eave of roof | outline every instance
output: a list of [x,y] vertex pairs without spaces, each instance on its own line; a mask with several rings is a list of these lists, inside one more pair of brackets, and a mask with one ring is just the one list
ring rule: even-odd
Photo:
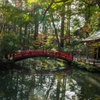
[[100,29],[98,30],[93,34],[85,39],[81,41],[82,43],[86,42],[95,41],[100,39]]

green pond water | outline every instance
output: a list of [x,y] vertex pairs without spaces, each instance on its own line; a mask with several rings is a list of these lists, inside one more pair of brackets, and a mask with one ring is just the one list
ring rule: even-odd
[[5,71],[0,72],[0,100],[100,100],[100,74],[92,73],[85,71],[72,67],[72,65],[68,64],[62,60],[55,60],[54,58],[36,57],[37,58],[32,58],[26,59],[16,62],[16,64],[12,69]]

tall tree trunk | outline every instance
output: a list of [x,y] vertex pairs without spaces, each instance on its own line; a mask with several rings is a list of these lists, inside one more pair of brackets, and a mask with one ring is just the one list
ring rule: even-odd
[[[15,24],[14,22],[13,30],[15,33],[16,35],[16,18],[15,20]],[[16,3],[15,1],[15,5],[16,7]]]
[[[27,50],[27,40],[26,42],[27,34],[27,24],[25,24],[25,25],[24,29],[25,27],[24,34],[24,39],[23,43],[24,41],[23,45],[24,43],[24,48],[22,49]],[[27,3],[27,0],[25,0],[25,3]],[[25,9],[27,10],[27,6]]]
[[58,36],[57,30],[54,23],[54,19],[52,15],[53,28],[54,27],[56,37],[57,41],[58,47],[59,52],[61,52],[61,46],[59,41]]
[[27,24],[25,27],[25,30],[24,33],[25,31],[24,36],[27,37]]
[[[65,8],[65,5],[62,9],[62,14],[61,18],[62,16],[61,21],[62,19],[61,24],[61,37],[65,36],[64,35],[64,26],[65,14],[65,10],[64,12]],[[65,40],[61,39],[61,47],[64,47],[64,41]]]
[[43,29],[42,33],[46,35],[47,31],[47,26],[46,28],[45,23],[43,23]]
[[[20,32],[19,34],[21,37],[22,33],[22,27],[20,25]],[[22,10],[22,0],[19,0],[20,6]],[[20,42],[22,46],[22,42],[20,38]]]
[[[20,37],[22,34],[22,27],[20,27]],[[20,41],[21,43],[21,38]]]
[[[69,6],[68,4],[67,9],[69,12],[69,14],[67,14],[68,21],[67,24],[67,31],[66,32],[70,38],[70,22],[71,10],[71,5]],[[69,43],[67,44],[70,44],[70,40],[68,41]]]
[[27,34],[27,25],[25,26],[24,37],[25,37],[24,41],[23,45],[24,43],[24,50],[28,49],[27,48],[27,40],[26,42]]
[[[89,0],[89,4],[88,4],[85,6],[86,14],[85,14],[85,21],[86,21],[86,23],[85,23],[85,27],[89,27],[87,25],[87,23],[90,24],[90,18],[93,15],[91,14],[91,6],[94,7],[96,6],[96,3],[94,1],[90,2],[90,0]],[[89,32],[86,31],[86,37],[88,37],[89,36]],[[87,9],[87,8],[89,8]],[[89,9],[89,10],[88,10]]]
[[[91,13],[90,9],[91,11],[90,7],[92,6],[96,6],[95,2],[91,2],[93,3],[91,5],[90,3],[85,6],[86,8],[87,13],[85,15],[85,20],[86,22],[84,26],[86,28],[88,28],[87,22],[88,23],[90,24],[90,19],[91,15],[90,11]],[[88,57],[88,43],[86,41],[86,45],[87,49],[86,47],[87,55],[87,59]],[[89,32],[87,30],[85,36],[86,34],[86,39],[89,35]],[[89,10],[87,12],[87,8],[89,8]],[[95,57],[95,54],[94,55]]]
[[[35,31],[34,36],[34,40],[36,40],[38,35],[38,28],[39,26],[36,22],[35,27]],[[35,45],[34,47],[35,51],[37,48]]]
[[29,25],[28,37],[28,49],[30,49],[30,38],[29,40],[30,36],[31,31],[30,33],[31,30]]

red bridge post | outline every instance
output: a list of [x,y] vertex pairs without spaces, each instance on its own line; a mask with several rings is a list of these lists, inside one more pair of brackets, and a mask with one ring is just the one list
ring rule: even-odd
[[14,58],[15,57],[15,53],[11,55],[13,56],[12,57]]

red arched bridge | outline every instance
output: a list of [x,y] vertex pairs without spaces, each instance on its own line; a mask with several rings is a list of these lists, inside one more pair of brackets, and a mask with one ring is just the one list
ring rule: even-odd
[[64,53],[54,51],[48,50],[28,50],[19,52],[13,54],[13,57],[14,61],[22,60],[23,59],[33,57],[43,56],[56,57],[64,60],[71,61],[69,62],[73,61],[73,56],[64,54]]

